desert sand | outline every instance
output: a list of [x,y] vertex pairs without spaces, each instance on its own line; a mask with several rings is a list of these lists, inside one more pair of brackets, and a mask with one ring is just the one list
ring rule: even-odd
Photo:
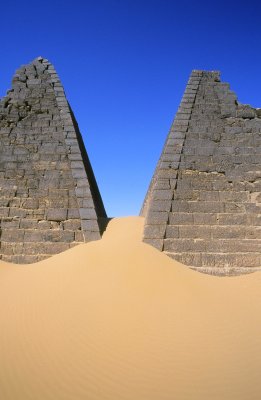
[[215,277],[194,272],[141,241],[143,219],[138,217],[114,219],[110,222],[102,240],[80,245],[68,251],[36,264],[19,266],[0,262],[0,400],[182,400],[252,400],[261,398],[261,273],[227,278]]

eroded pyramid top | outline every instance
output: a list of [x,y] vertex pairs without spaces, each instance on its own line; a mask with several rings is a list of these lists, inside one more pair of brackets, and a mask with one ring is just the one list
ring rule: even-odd
[[11,88],[0,102],[0,159],[1,243],[0,257],[4,260],[16,262],[34,262],[69,248],[80,242],[99,239],[102,231],[101,219],[106,218],[106,214],[89,159],[87,155],[77,123],[67,100],[60,80],[52,64],[44,57],[38,57],[30,63],[19,68],[14,75]]

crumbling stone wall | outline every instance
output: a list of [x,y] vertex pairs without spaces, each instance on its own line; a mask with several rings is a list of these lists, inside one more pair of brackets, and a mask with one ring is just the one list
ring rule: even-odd
[[40,57],[31,63],[20,68],[14,76],[11,89],[0,102],[0,256],[2,260],[20,263],[31,263],[68,249],[78,243],[99,239],[102,231],[101,219],[107,217],[88,157],[76,122],[66,98],[62,85],[52,65],[46,60]]
[[193,71],[191,75],[179,108],[168,136],[141,211],[145,218],[144,241],[154,246],[173,258],[199,271],[222,275],[245,273],[257,270],[261,263],[261,111],[246,105],[239,104],[235,94],[229,89],[229,85],[220,81],[219,72]]

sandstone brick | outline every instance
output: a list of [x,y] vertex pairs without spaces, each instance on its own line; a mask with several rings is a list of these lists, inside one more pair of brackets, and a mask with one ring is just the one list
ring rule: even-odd
[[21,219],[21,221],[19,221],[20,225],[21,228],[26,229],[34,229],[38,228],[38,220],[36,219]]
[[90,188],[86,187],[77,187],[75,190],[75,191],[77,198],[89,198],[91,197],[91,193]]
[[84,241],[87,242],[95,240],[99,240],[101,237],[99,232],[94,232],[84,231],[83,233]]
[[76,209],[68,209],[68,219],[78,219],[80,218],[80,214],[78,208],[74,208]]
[[13,255],[9,256],[3,255],[2,258],[3,261],[11,262],[21,264],[29,264],[34,263],[38,261],[38,256],[34,255],[29,255],[22,254],[18,255]]
[[148,244],[151,245],[161,251],[163,250],[163,239],[148,239],[144,238],[143,241]]
[[23,208],[28,209],[37,209],[39,207],[39,203],[37,199],[32,199],[29,198],[25,199],[22,203]]
[[155,201],[158,200],[171,200],[173,196],[173,191],[171,190],[164,190],[160,189],[162,190],[154,190],[153,194],[153,198]]
[[157,200],[156,202],[155,200],[151,206],[151,210],[154,211],[165,211],[169,212],[171,207],[171,201],[169,200]]
[[42,251],[46,254],[52,255],[60,253],[69,249],[70,247],[69,243],[64,243],[56,242],[58,243],[52,242],[44,242],[46,243],[42,243]]
[[[178,226],[168,225],[167,225],[164,232],[166,232],[166,237],[169,238],[179,238],[179,228]],[[145,232],[144,235],[145,237]]]
[[79,211],[80,217],[82,220],[89,219],[96,219],[96,213],[94,209],[92,208],[79,208]]
[[[200,212],[197,212],[193,213],[193,220],[195,225],[214,225],[218,223],[220,223],[220,215],[222,215],[223,214],[209,213]],[[224,215],[226,215],[225,213]]]
[[85,239],[84,235],[82,231],[79,231],[75,232],[75,242],[84,242],[85,240]]
[[76,231],[80,229],[81,229],[81,220],[79,219],[70,219],[63,222],[64,231],[65,230],[67,230]]
[[163,212],[149,211],[147,218],[147,219],[150,223],[150,224],[154,225],[155,224],[166,223],[168,219],[168,214],[167,212]]
[[2,218],[1,221],[1,226],[0,224],[1,229],[5,230],[6,229],[11,229],[16,228],[16,229],[20,227],[23,228],[23,226],[20,226],[20,222],[21,222],[19,218],[15,219],[11,218]]
[[232,239],[239,238],[244,238],[246,234],[246,230],[245,226],[235,226],[229,225],[231,226],[218,226],[212,227],[212,232],[213,238],[234,238]]
[[8,217],[9,213],[9,210],[11,210],[7,207],[0,207],[0,217]]
[[24,242],[42,242],[43,238],[43,236],[42,231],[38,231],[34,229],[27,229],[29,230],[25,230],[24,235]]
[[97,221],[92,219],[93,220],[82,220],[81,222],[81,226],[84,231],[93,232],[98,232],[100,231],[99,226]]
[[26,210],[18,208],[10,208],[9,215],[9,217],[16,218],[25,218],[27,214]]
[[4,242],[4,240],[1,244],[1,251],[6,255],[10,255],[8,256],[15,255],[19,255],[24,253],[24,248],[23,243],[22,243]]
[[70,243],[74,241],[74,231],[65,230],[67,231],[59,230],[49,230],[45,231],[41,231],[43,241],[52,242],[66,242]]
[[43,220],[38,220],[37,218],[38,224],[37,222],[37,227],[35,227],[39,230],[41,230],[52,229],[53,225],[55,224],[59,224],[60,223],[51,221]]
[[186,238],[197,239],[195,238],[204,239],[209,239],[211,236],[212,230],[211,232],[211,227],[207,226],[187,225],[183,226],[179,226],[179,237],[182,238]]
[[[51,209],[51,208],[47,210],[47,220],[58,221],[63,221],[67,219],[67,215],[68,211],[66,208],[58,209],[60,208],[55,208]],[[68,217],[69,219],[69,216]]]
[[188,224],[189,225],[193,224],[193,214],[191,213],[171,213],[169,216],[169,224],[172,225],[184,225]]
[[192,253],[186,254],[182,253],[180,261],[182,263],[189,266],[194,266],[198,267],[202,265],[202,257],[201,253]]
[[78,198],[78,204],[80,208],[93,208],[93,200],[92,198],[84,199],[80,198],[79,200]]
[[146,225],[144,229],[144,238],[149,239],[157,239],[162,238],[163,240],[165,233],[166,229],[166,225]]
[[23,242],[24,238],[24,230],[22,229],[5,229],[7,230],[3,230],[1,234],[1,241],[6,242],[16,243],[17,242]]

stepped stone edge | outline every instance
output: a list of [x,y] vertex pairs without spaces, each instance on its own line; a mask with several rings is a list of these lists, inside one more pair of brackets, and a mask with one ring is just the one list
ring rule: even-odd
[[[67,139],[67,134],[70,133],[70,142],[73,138],[76,151],[82,154],[82,158],[87,157],[86,151],[84,155],[82,153],[85,148],[80,148],[79,144],[79,140],[83,141],[81,135],[77,137],[78,126],[75,126],[76,122],[72,111],[67,100],[63,86],[57,73],[53,65],[46,59],[39,56],[34,60],[46,65],[50,75],[56,97],[57,106],[60,112],[61,118],[64,124],[64,136],[67,152],[70,153],[69,143]],[[92,240],[95,240],[95,236],[97,235],[96,239],[100,239],[103,228],[103,220],[99,220],[99,216],[103,219],[107,218],[106,212],[103,206],[100,196],[98,200],[100,203],[101,215],[97,215],[97,210],[93,199],[97,193],[93,194],[92,188],[88,179],[85,166],[82,160],[77,162],[82,164],[81,170],[85,172],[85,177],[78,178],[77,175],[79,168],[75,168],[71,166],[72,176],[75,183],[75,194],[78,201],[78,205],[80,212],[81,226],[85,241],[89,241],[88,232],[89,234],[88,224],[89,218],[84,218],[84,212],[89,208],[80,207],[79,202],[80,197],[79,193],[76,189],[78,186],[78,182],[85,180],[92,192],[92,199],[93,207],[96,211],[97,221],[101,232],[92,233]],[[87,158],[88,166],[92,171],[92,166]],[[93,175],[92,179],[96,180]],[[75,133],[74,138],[71,137]],[[92,182],[97,186],[96,182]]]
[[[150,224],[148,216],[148,211],[149,205],[153,200],[153,192],[157,183],[159,172],[161,168],[162,158],[168,142],[170,139],[174,139],[182,137],[182,146],[176,149],[176,154],[177,156],[182,153],[186,137],[187,127],[182,127],[177,128],[178,124],[180,120],[179,116],[179,112],[186,104],[186,108],[188,111],[188,117],[187,121],[190,120],[196,95],[199,87],[202,75],[204,71],[198,70],[193,70],[190,76],[187,84],[177,112],[175,116],[166,140],[163,146],[163,148],[153,176],[150,185],[146,194],[145,199],[140,212],[141,216],[145,217],[144,230],[143,241],[147,243],[151,244],[161,251],[163,251],[163,239],[165,235],[167,223],[165,226],[164,232],[162,235],[162,239],[153,239],[146,237],[146,229]],[[190,97],[186,97],[191,95],[190,90],[191,85],[194,89],[194,98]],[[179,167],[180,161],[178,161],[175,169],[178,171]],[[169,210],[171,207],[172,196],[169,200]],[[220,73],[219,71],[212,71],[219,77]],[[179,135],[181,128],[184,132],[184,134]],[[171,187],[173,184],[168,183]],[[172,175],[175,179],[177,177]],[[174,186],[177,184],[174,182]]]

